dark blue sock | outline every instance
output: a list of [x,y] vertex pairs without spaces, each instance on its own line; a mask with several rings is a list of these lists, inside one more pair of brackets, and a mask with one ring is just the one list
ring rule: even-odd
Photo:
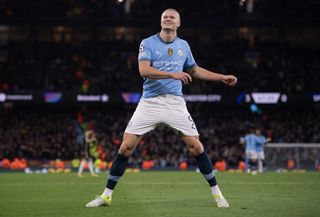
[[205,151],[204,152],[199,155],[200,156],[195,157],[197,161],[200,172],[201,172],[211,187],[217,185],[217,182],[215,176],[215,172],[214,174],[212,163],[209,157]]
[[128,159],[128,157],[123,156],[118,153],[113,162],[112,165],[111,169],[109,173],[108,180],[106,187],[109,189],[113,190],[115,187],[118,181],[124,173],[125,172]]

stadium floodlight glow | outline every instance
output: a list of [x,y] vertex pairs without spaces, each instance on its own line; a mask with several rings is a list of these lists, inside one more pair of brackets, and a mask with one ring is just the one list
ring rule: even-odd
[[258,107],[256,104],[252,103],[250,106],[250,111],[253,113],[262,114],[262,110],[259,108]]
[[121,95],[124,101],[127,103],[133,104],[138,103],[141,97],[141,94],[137,92],[133,92],[129,93],[122,93]]
[[0,102],[2,102],[6,101],[6,95],[4,93],[0,93]]
[[109,96],[107,94],[103,94],[101,97],[101,102],[108,102],[109,100]]
[[313,97],[313,102],[320,102],[320,94],[314,94]]
[[57,103],[62,100],[62,93],[60,92],[45,92],[44,95],[44,101],[47,103]]
[[245,97],[245,102],[247,103],[251,102],[251,98],[249,94],[246,94]]
[[251,95],[253,99],[254,102],[258,104],[276,104],[279,100],[281,94],[278,92],[254,92],[256,93],[251,93]]
[[288,98],[289,97],[285,94],[282,94],[280,98],[281,100],[281,102],[287,102]]

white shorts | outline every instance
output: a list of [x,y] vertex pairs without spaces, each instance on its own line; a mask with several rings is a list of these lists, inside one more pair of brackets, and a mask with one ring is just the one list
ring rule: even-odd
[[256,160],[257,158],[257,152],[255,151],[246,151],[246,158],[253,160]]
[[257,159],[261,160],[265,160],[265,156],[263,151],[259,151],[258,153],[257,151]]
[[141,99],[130,121],[129,122],[125,131],[127,133],[138,135],[143,135],[161,125],[166,125],[172,128],[177,134],[181,133],[187,136],[199,136],[196,126],[192,118],[187,109],[185,100],[181,96],[177,96],[169,94],[165,94],[150,98]]

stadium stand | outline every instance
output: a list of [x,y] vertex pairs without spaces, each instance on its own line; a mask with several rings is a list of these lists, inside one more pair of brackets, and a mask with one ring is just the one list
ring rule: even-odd
[[[137,70],[137,52],[138,42],[113,41],[107,42],[90,40],[78,45],[74,45],[67,43],[60,43],[35,41],[11,42],[2,47],[4,60],[0,64],[1,73],[0,78],[0,91],[6,91],[58,91],[99,92],[103,91],[112,92],[140,91],[143,80],[139,76]],[[257,43],[255,47],[250,47],[247,40],[236,40],[213,43],[209,47],[199,39],[189,42],[197,47],[194,52],[199,65],[205,66],[226,73],[235,72],[241,81],[234,91],[283,91],[289,93],[300,93],[308,91],[317,91],[320,77],[316,75],[316,52],[307,48],[292,46],[286,43],[268,42]],[[185,93],[206,93],[228,90],[223,85],[213,85],[209,82],[196,82],[185,88]],[[127,78],[127,82],[122,82],[123,78]],[[13,72],[16,76],[11,76]]]
[[[275,113],[266,113],[261,116],[243,110],[217,111],[212,108],[201,105],[190,107],[206,150],[214,162],[221,160],[226,161],[229,167],[234,168],[244,159],[244,149],[239,143],[239,138],[245,135],[250,126],[263,126],[266,135],[272,138],[273,142],[296,143],[304,142],[311,143],[320,143],[319,133],[320,124],[319,116],[315,116],[315,111],[311,112],[307,111],[279,111]],[[0,118],[1,142],[0,159],[6,158],[12,160],[17,157],[29,160],[40,160],[45,162],[56,159],[71,160],[80,156],[82,143],[77,140],[76,122],[78,113],[70,111],[54,111],[46,110],[30,111],[12,110],[2,111]],[[147,135],[139,145],[131,160],[131,166],[141,166],[142,161],[151,159],[155,160],[155,168],[170,167],[178,168],[180,162],[185,161],[191,166],[196,164],[189,155],[184,144],[173,131],[165,127],[161,127]],[[86,119],[93,123],[99,141],[106,153],[105,160],[110,161],[115,155],[121,142],[123,131],[132,113],[132,109],[118,108],[116,109],[101,110],[91,109],[86,112]]]
[[[0,93],[23,93],[52,91],[90,94],[95,93],[105,93],[140,92],[143,81],[137,70],[137,52],[141,39],[153,32],[160,30],[153,27],[160,22],[149,17],[168,7],[173,7],[181,12],[183,23],[182,38],[186,38],[191,46],[198,65],[224,73],[234,73],[240,79],[238,84],[234,89],[227,88],[223,85],[195,80],[192,85],[184,87],[184,93],[189,94],[272,92],[279,92],[304,95],[318,93],[320,85],[319,43],[317,39],[320,34],[319,28],[320,4],[316,1],[309,0],[304,2],[285,0],[256,0],[254,5],[239,5],[239,1],[205,0],[200,4],[184,4],[185,0],[170,1],[134,0],[118,1],[88,0],[52,0],[46,1],[0,0]],[[300,109],[275,105],[267,109],[261,114],[253,114],[243,105],[227,108],[198,103],[189,107],[199,129],[203,143],[214,163],[223,159],[229,167],[237,167],[244,157],[244,149],[239,143],[239,138],[244,135],[250,125],[262,125],[266,134],[272,138],[273,142],[284,143],[319,143],[320,122],[318,100],[311,105],[298,105]],[[2,103],[0,98],[0,160],[5,159],[13,161],[16,157],[46,162],[54,159],[70,160],[81,157],[81,138],[77,116],[80,111],[78,104],[49,106],[44,108],[36,104],[22,106],[17,103]],[[178,168],[181,162],[186,162],[190,165],[195,165],[194,161],[190,158],[184,145],[172,131],[161,127],[147,136],[138,147],[130,162],[131,166],[142,165],[143,161],[153,159],[155,168],[171,167]],[[94,123],[98,138],[105,153],[104,160],[109,161],[113,158],[121,141],[123,131],[133,111],[132,106],[111,104],[100,108],[90,108],[83,113],[87,120]]]

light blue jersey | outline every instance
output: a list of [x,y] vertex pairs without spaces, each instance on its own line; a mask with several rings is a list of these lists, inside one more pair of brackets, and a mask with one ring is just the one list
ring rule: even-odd
[[257,136],[254,134],[248,134],[244,137],[245,147],[245,151],[247,152],[252,151],[256,151]]
[[258,136],[257,136],[256,151],[257,152],[263,152],[264,150],[264,145],[266,142],[266,138],[262,135]]
[[[177,37],[173,42],[169,43],[164,42],[160,37],[159,34],[157,34],[145,39],[141,42],[139,50],[138,61],[150,61],[150,65],[156,69],[161,71],[165,71],[174,73],[178,72],[182,72],[186,69],[193,68],[196,64],[194,59],[190,48],[187,42]],[[182,83],[180,80],[170,79],[172,78],[164,79],[159,79],[157,80],[145,78],[143,86],[143,93],[142,98],[149,98],[165,94],[171,94],[179,96],[183,96],[182,89]]]

